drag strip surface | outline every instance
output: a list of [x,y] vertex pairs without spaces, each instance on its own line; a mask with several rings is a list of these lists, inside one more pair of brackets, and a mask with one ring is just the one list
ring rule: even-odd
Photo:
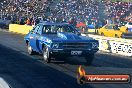
[[4,77],[10,85],[14,88],[80,88],[78,87],[85,88],[132,88],[132,83],[128,84],[89,84],[81,86],[76,83],[76,75],[78,66],[81,65],[85,68],[88,74],[128,74],[132,75],[132,57],[127,57],[115,55],[111,55],[110,53],[106,53],[98,52],[95,57],[96,57],[92,65],[93,66],[87,66],[86,63],[85,59],[81,58],[67,58],[64,63],[62,56],[62,60],[53,61],[52,63],[48,64],[44,63],[41,55],[35,55],[31,56],[27,54],[27,51],[26,46],[23,40],[24,36],[22,35],[6,32],[0,31],[0,76]]

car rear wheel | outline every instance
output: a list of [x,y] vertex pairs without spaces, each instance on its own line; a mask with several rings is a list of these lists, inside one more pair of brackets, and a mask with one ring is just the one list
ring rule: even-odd
[[50,55],[48,47],[45,47],[43,50],[43,59],[46,63],[50,63],[51,61],[51,55]]
[[27,47],[29,55],[33,55],[35,53],[30,45],[30,43],[28,43]]
[[94,57],[94,54],[90,54],[90,55],[85,56],[86,62],[87,60],[87,65],[91,65],[93,61]]
[[104,36],[104,33],[101,33],[101,36]]
[[115,38],[119,38],[117,34],[115,34]]

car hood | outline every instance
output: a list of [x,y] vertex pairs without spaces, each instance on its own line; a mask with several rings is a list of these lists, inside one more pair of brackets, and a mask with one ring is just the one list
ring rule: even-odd
[[95,40],[89,37],[83,36],[78,35],[73,33],[68,33],[60,32],[56,34],[43,34],[44,37],[49,39],[53,42],[82,42],[95,41]]

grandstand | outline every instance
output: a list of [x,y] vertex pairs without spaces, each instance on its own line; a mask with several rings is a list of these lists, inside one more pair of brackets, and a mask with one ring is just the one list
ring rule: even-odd
[[[68,21],[71,18],[73,18],[80,22],[85,22],[91,20],[95,20],[96,23],[96,20],[108,19],[108,18],[116,20],[117,19],[121,20],[122,19],[127,20],[131,17],[132,9],[132,3],[127,0],[122,0],[122,3],[121,0],[84,0],[1,0],[0,3],[1,13],[1,18],[3,18],[9,16],[17,16],[18,18],[23,17],[30,17],[39,16],[44,17],[53,21],[57,20],[60,21],[64,20]],[[124,2],[125,1],[127,2]]]

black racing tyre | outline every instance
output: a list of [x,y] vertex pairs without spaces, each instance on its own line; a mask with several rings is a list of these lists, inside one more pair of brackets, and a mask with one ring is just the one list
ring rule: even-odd
[[91,65],[94,59],[94,54],[90,54],[90,55],[85,56],[86,62],[87,60],[87,65]]
[[43,59],[46,63],[50,63],[51,61],[51,55],[50,55],[48,47],[44,47],[43,50]]
[[29,55],[33,55],[35,53],[30,45],[30,43],[27,44],[28,53]]
[[117,34],[115,34],[115,38],[119,38]]
[[101,33],[101,36],[104,36],[104,33]]

